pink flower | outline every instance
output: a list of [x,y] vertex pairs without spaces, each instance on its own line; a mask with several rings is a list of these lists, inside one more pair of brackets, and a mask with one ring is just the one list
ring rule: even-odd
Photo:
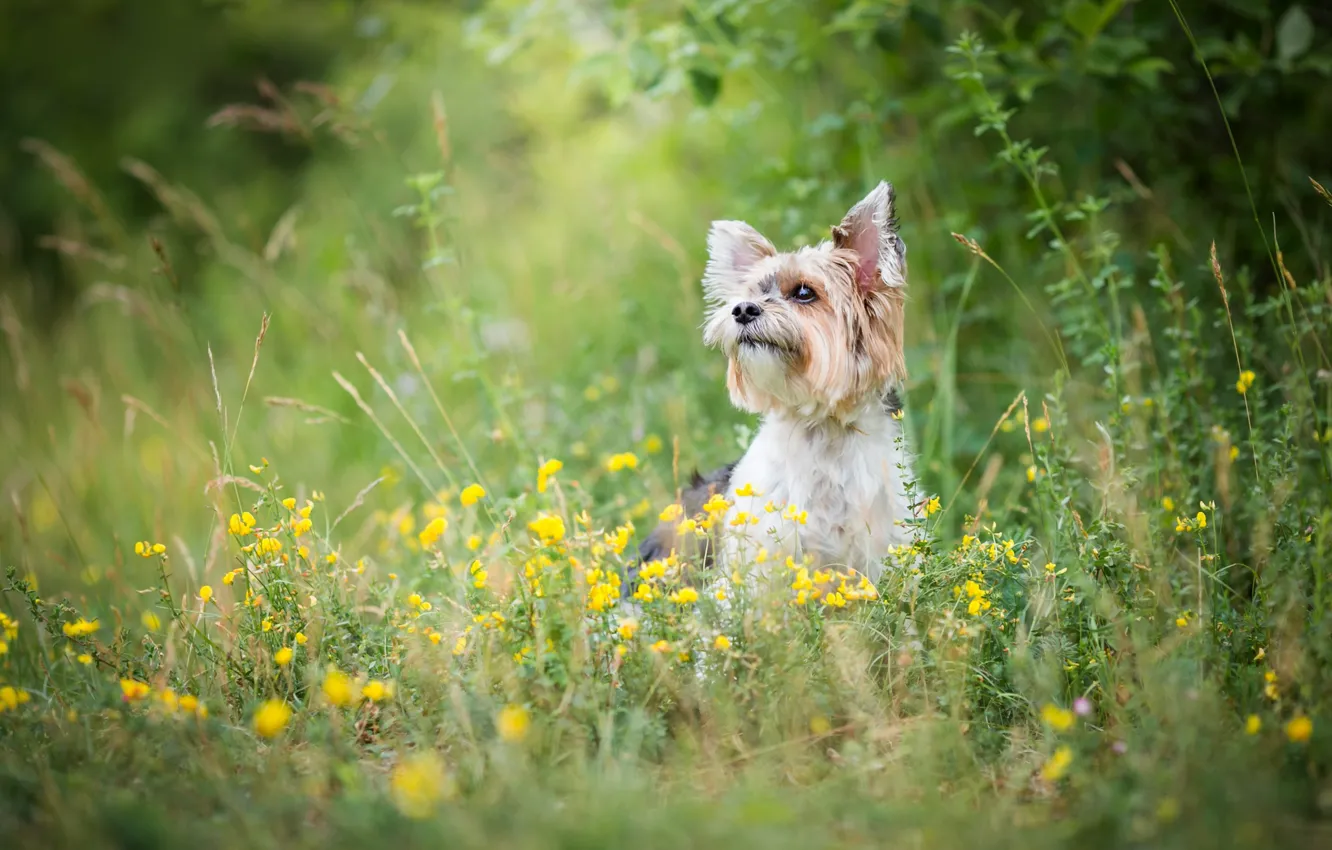
[[1092,707],[1090,700],[1084,697],[1078,697],[1073,704],[1073,711],[1078,716],[1086,716],[1091,713]]

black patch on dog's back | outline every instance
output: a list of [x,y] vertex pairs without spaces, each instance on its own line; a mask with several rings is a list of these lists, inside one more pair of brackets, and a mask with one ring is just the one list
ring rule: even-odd
[[[704,475],[695,470],[691,476],[689,484],[683,491],[681,500],[685,518],[692,517],[702,511],[703,506],[712,495],[727,492],[736,463],[730,463]],[[633,592],[639,571],[643,563],[667,558],[675,550],[679,556],[687,557],[690,553],[684,550],[676,532],[678,522],[661,522],[644,540],[639,547],[639,560],[628,569],[629,593]],[[700,542],[704,565],[710,564],[712,556],[710,538],[706,538]]]

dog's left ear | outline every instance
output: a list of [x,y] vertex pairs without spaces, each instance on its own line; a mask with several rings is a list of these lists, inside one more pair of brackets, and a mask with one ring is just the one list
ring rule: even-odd
[[854,251],[858,256],[856,271],[857,283],[863,292],[871,292],[882,286],[901,287],[906,286],[906,247],[899,237],[895,208],[895,191],[890,183],[880,182],[876,188],[850,210],[840,224],[831,230],[835,247]]

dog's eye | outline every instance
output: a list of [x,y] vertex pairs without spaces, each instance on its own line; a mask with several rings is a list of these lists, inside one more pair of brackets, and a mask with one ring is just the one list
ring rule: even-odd
[[818,299],[817,294],[812,287],[807,284],[801,283],[790,293],[789,298],[797,303],[806,304],[812,303]]

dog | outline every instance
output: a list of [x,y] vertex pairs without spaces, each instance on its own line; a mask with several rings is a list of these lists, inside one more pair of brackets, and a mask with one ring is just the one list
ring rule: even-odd
[[903,445],[901,390],[907,376],[903,347],[907,248],[899,236],[893,186],[883,181],[845,215],[825,243],[781,253],[754,228],[738,220],[712,223],[703,286],[707,311],[702,333],[705,344],[721,350],[728,359],[727,387],[736,407],[762,416],[761,426],[743,458],[708,475],[697,475],[639,549],[640,563],[698,555],[710,562],[716,551],[726,569],[752,572],[759,563],[778,562],[781,555],[817,561],[820,566],[851,569],[876,582],[891,548],[912,541],[913,507],[909,501],[910,462]]

